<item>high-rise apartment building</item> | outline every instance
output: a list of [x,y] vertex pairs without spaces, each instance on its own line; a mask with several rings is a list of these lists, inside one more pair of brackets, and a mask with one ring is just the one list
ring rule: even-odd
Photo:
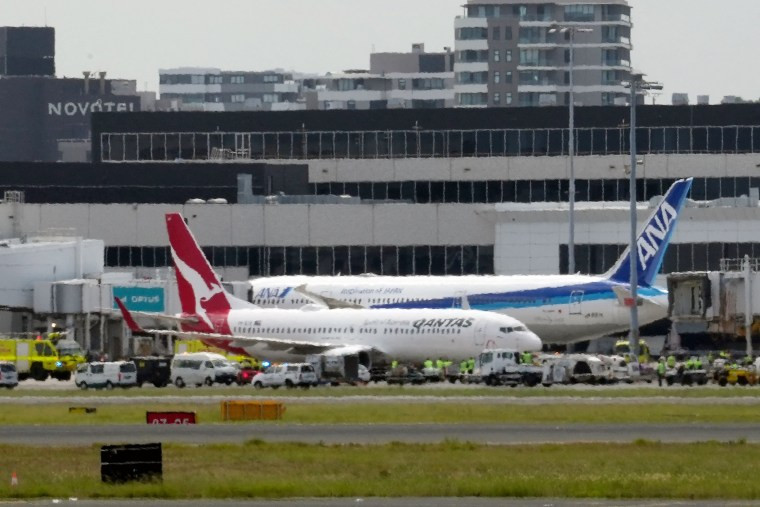
[[443,52],[426,52],[423,43],[412,44],[412,51],[407,53],[371,53],[370,58],[370,69],[349,71],[339,74],[332,74],[320,77],[314,81],[316,85],[316,102],[307,98],[308,109],[363,109],[434,108],[454,107],[454,93],[453,54],[449,48],[445,48]]
[[569,103],[571,41],[573,49],[574,102],[585,106],[625,104],[628,93],[621,83],[629,79],[631,72],[631,8],[626,0],[547,1],[543,0],[469,0],[464,7],[465,15],[455,19],[455,81],[456,105],[460,107],[495,107],[565,105]]
[[290,110],[305,109],[304,104],[299,102],[300,87],[293,79],[292,74],[275,70],[263,72],[223,71],[216,68],[204,68],[184,67],[159,70],[159,90],[163,108],[187,111],[223,111]]

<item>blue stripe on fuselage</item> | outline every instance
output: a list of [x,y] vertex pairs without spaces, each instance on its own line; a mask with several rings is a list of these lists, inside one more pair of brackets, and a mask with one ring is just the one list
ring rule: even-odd
[[[537,289],[498,293],[474,294],[467,296],[470,307],[477,310],[492,311],[513,308],[531,308],[535,307],[570,304],[573,293],[582,293],[581,302],[618,299],[612,289],[615,285],[628,289],[629,285],[625,284],[615,284],[603,281],[582,284],[554,287],[545,287]],[[426,300],[391,303],[371,306],[374,308],[403,308],[407,309],[428,308],[461,308],[461,297],[446,297]],[[638,294],[644,297],[652,297],[664,295],[664,291],[651,287],[639,287]]]

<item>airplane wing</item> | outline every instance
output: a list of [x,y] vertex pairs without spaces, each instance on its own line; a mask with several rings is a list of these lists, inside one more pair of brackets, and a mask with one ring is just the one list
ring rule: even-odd
[[310,291],[307,289],[305,284],[295,287],[294,290],[315,301],[325,306],[330,309],[346,308],[351,309],[365,309],[364,306],[334,298],[320,295]]
[[[126,324],[133,333],[140,334],[171,336],[175,338],[200,340],[222,348],[239,349],[263,344],[270,350],[303,355],[325,353],[336,355],[354,354],[362,351],[373,352],[374,348],[360,345],[347,346],[342,343],[316,342],[260,336],[257,337],[173,330],[169,329],[145,329],[138,325],[132,314],[119,299],[115,298]],[[143,313],[146,316],[160,319],[172,317],[164,314]]]

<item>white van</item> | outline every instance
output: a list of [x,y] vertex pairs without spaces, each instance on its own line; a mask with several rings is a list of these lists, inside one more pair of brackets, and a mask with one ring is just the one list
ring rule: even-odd
[[137,385],[137,371],[135,363],[131,361],[118,361],[114,362],[93,362],[80,365],[77,370],[74,378],[76,386],[82,389],[95,388],[102,388],[111,389],[115,387],[131,387]]
[[219,354],[204,352],[187,353],[174,356],[171,366],[171,382],[180,388],[189,385],[200,386],[204,384],[210,386],[215,382],[231,384],[237,378],[237,369],[223,356]]

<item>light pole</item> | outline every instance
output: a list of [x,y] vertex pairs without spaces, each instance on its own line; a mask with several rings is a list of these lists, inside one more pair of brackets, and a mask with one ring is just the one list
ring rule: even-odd
[[575,184],[574,161],[575,150],[574,119],[574,64],[575,34],[579,32],[582,33],[588,33],[594,31],[590,28],[582,28],[574,26],[565,26],[555,25],[549,29],[548,33],[568,33],[569,43],[569,147],[568,151],[569,157],[569,228],[568,251],[568,274],[575,274],[574,238],[575,234],[574,210],[575,208]]
[[630,121],[630,150],[631,154],[630,169],[630,231],[629,254],[631,305],[631,313],[630,317],[631,325],[629,343],[632,359],[638,362],[639,346],[638,299],[638,252],[636,240],[637,232],[637,213],[636,172],[637,166],[636,109],[637,95],[638,91],[657,90],[662,90],[663,86],[658,83],[643,81],[643,74],[632,72],[629,86],[631,91],[630,100],[631,104]]

